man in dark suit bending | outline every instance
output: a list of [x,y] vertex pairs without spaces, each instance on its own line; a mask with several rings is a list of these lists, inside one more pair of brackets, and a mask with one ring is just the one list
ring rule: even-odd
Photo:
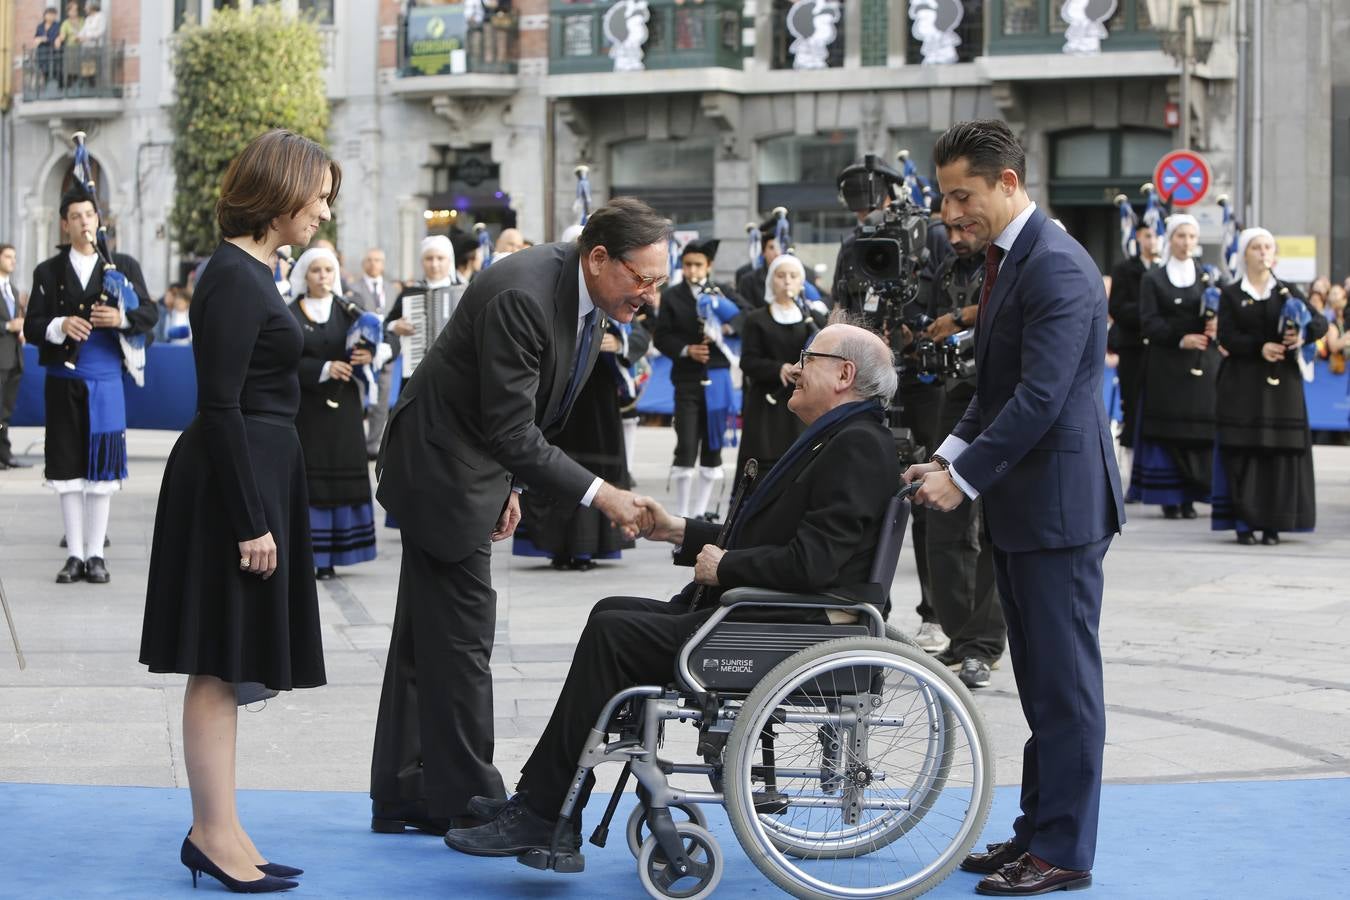
[[[638,684],[669,683],[678,650],[713,612],[723,589],[747,585],[791,591],[823,591],[862,602],[875,602],[884,594],[868,581],[884,515],[900,473],[893,437],[884,425],[884,410],[897,385],[889,349],[877,335],[851,325],[835,324],[821,331],[794,369],[796,387],[787,405],[809,427],[770,471],[764,474],[737,514],[724,550],[714,544],[719,527],[699,518],[674,518],[649,499],[639,501],[654,512],[651,538],[677,544],[676,563],[694,567],[694,581],[669,602],[633,597],[610,597],[596,605],[579,640],[568,677],[546,729],[522,771],[517,794],[507,803],[476,799],[474,809],[492,820],[481,827],[449,831],[445,842],[454,849],[480,856],[509,856],[548,846],[586,738],[604,706],[617,691]],[[807,621],[826,622],[823,611],[804,609],[797,614]],[[698,584],[712,587],[698,607],[691,606]]]
[[607,317],[626,323],[667,281],[667,221],[639,201],[621,198],[594,212],[576,244],[546,244],[517,253],[484,271],[465,293],[453,317],[416,370],[390,414],[378,462],[378,499],[402,527],[403,545],[399,591],[375,736],[371,786],[373,830],[396,833],[408,828],[439,833],[476,821],[465,816],[470,797],[504,797],[503,781],[493,764],[493,710],[490,659],[495,627],[495,594],[490,583],[490,542],[510,537],[520,518],[517,487],[547,493],[560,502],[594,506],[633,534],[651,518],[630,493],[602,481],[547,441],[560,430],[597,357]]
[[1021,809],[1012,838],[966,858],[961,867],[988,874],[977,886],[978,893],[1016,896],[1089,886],[1096,842],[1105,729],[1102,666],[1098,633],[1103,587],[1102,561],[1111,539],[1125,521],[1121,491],[1102,395],[1108,305],[1100,276],[1086,250],[1036,208],[1025,192],[1025,154],[1007,125],[997,120],[955,124],[939,139],[934,150],[946,224],[953,239],[987,246],[976,329],[977,386],[964,416],[930,462],[909,468],[905,480],[924,479],[915,502],[946,512],[975,497],[983,498],[986,529],[993,543],[997,585],[1003,605],[1013,669],[1031,736],[1024,748]]

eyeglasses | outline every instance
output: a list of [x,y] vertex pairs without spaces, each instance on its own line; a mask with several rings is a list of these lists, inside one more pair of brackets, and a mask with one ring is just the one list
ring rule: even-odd
[[797,365],[803,368],[808,359],[813,358],[826,358],[835,359],[843,361],[852,361],[847,357],[842,355],[806,350],[802,350]]
[[640,292],[646,292],[654,288],[660,289],[668,282],[668,276],[655,277],[643,275],[632,267],[622,257],[613,257],[634,279]]

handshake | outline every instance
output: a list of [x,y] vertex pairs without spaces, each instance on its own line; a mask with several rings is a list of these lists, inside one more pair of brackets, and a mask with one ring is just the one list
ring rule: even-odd
[[619,527],[630,540],[639,537],[678,544],[684,540],[685,520],[671,515],[654,499],[617,488],[606,482],[601,487],[594,498],[592,505]]

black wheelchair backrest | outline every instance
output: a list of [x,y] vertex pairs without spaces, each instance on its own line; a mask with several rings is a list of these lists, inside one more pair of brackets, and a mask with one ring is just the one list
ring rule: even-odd
[[877,544],[870,577],[872,583],[880,585],[884,597],[883,614],[888,617],[891,605],[890,592],[902,548],[911,508],[908,496],[911,492],[907,489],[891,498],[888,504]]

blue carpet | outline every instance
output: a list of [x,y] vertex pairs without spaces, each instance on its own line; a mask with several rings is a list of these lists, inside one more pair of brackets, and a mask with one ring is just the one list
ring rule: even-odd
[[[1350,862],[1350,779],[1106,787],[1093,898],[1316,898],[1344,896]],[[251,791],[240,794],[241,815],[256,843],[276,861],[307,868],[297,895],[328,898],[583,898],[644,897],[619,827],[613,828],[608,848],[587,847],[587,872],[574,877],[534,871],[509,860],[478,859],[455,854],[434,837],[373,835],[368,829],[369,799],[353,793]],[[187,791],[170,789],[13,784],[0,784],[0,897],[202,897],[225,892],[217,882],[206,878],[198,894],[176,857],[190,817]],[[729,863],[718,896],[781,896],[752,866],[737,846],[722,809],[706,808]],[[984,842],[1005,839],[1016,810],[1016,790],[998,790]],[[957,872],[927,898],[972,897],[977,876]],[[604,800],[597,797],[590,807],[590,822],[598,820]],[[615,821],[621,826],[633,801],[630,794]]]

